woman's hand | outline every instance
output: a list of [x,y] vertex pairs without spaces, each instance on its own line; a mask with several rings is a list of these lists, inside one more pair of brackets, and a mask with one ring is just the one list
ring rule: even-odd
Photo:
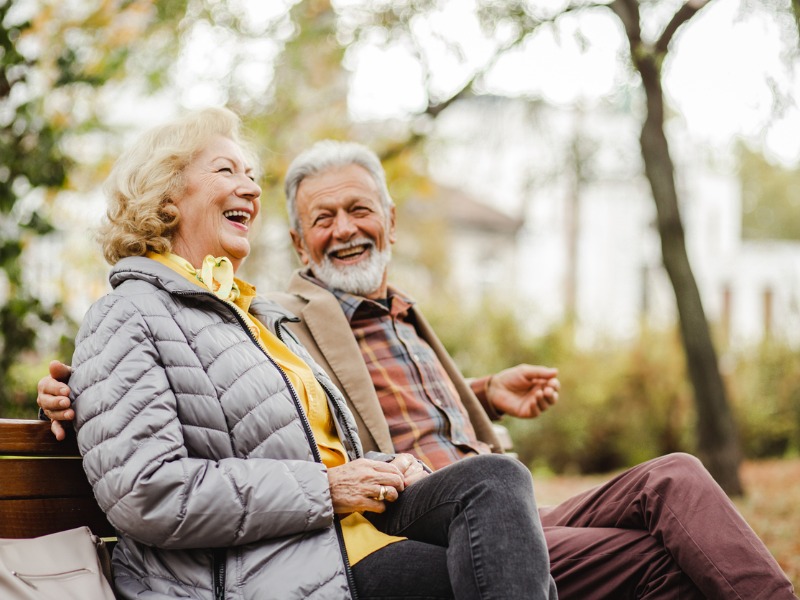
[[[366,511],[381,513],[385,510],[385,501],[394,502],[406,486],[403,474],[395,464],[361,458],[343,465],[328,469],[329,484],[334,511],[338,514]],[[378,500],[383,489],[384,500]]]

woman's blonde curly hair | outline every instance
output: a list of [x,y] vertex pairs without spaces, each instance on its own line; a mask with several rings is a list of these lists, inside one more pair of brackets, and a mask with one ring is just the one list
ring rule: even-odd
[[100,229],[99,235],[105,259],[114,266],[123,257],[144,255],[150,251],[163,253],[171,251],[171,241],[180,219],[174,200],[185,191],[184,169],[212,138],[219,135],[228,138],[243,147],[250,160],[254,157],[252,151],[244,146],[240,136],[241,122],[236,114],[226,108],[208,108],[193,112],[173,122],[153,128],[144,134],[118,158],[104,185],[108,205],[106,218]]

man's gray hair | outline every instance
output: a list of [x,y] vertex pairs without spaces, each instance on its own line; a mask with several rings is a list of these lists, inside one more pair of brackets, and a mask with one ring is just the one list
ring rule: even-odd
[[394,204],[386,185],[385,173],[378,157],[372,150],[358,143],[329,140],[323,140],[316,143],[293,160],[286,173],[285,184],[286,205],[291,228],[302,234],[296,200],[298,188],[303,180],[307,177],[316,175],[333,168],[344,168],[354,164],[363,167],[375,181],[383,207],[388,211]]

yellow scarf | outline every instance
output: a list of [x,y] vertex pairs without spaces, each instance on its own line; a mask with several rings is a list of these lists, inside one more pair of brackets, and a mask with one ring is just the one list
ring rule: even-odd
[[188,261],[172,252],[162,255],[180,266],[197,279],[200,284],[216,295],[219,299],[230,302],[234,302],[240,297],[240,289],[234,277],[233,265],[227,257],[214,257],[208,254],[203,260],[200,272]]
[[191,263],[177,254],[148,252],[146,256],[171,268],[202,288],[206,289],[222,300],[237,308],[240,315],[245,321],[250,331],[254,337],[259,338],[259,327],[249,313],[251,301],[256,297],[256,288],[243,280],[234,277],[232,262],[226,257],[214,257],[210,255],[205,257],[200,270],[196,269]]

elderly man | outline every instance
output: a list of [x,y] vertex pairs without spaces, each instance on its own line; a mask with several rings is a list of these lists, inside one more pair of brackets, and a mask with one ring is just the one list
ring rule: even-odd
[[[286,293],[272,296],[299,317],[290,327],[345,394],[357,419],[365,450],[412,453],[435,469],[476,454],[501,450],[490,425],[501,412],[521,417],[534,417],[558,399],[559,386],[554,369],[521,365],[468,384],[410,298],[387,284],[387,270],[395,237],[395,213],[379,160],[371,151],[357,144],[323,141],[297,157],[288,170],[285,185],[293,243],[306,268],[293,275]],[[665,598],[796,598],[790,583],[770,554],[696,458],[678,453],[639,465],[601,486],[540,512],[550,553],[551,569],[561,598]],[[71,418],[66,386],[46,377],[40,383],[39,401],[59,438],[62,434],[59,419]],[[69,370],[58,362],[51,365],[51,376],[65,379]]]

